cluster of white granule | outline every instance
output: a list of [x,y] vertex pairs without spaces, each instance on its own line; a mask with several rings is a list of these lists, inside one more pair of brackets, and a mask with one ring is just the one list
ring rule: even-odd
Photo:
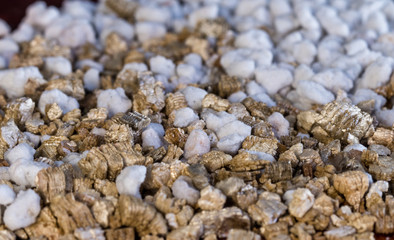
[[[386,99],[372,90],[387,84],[394,67],[394,2],[390,0],[361,0],[357,1],[327,0],[191,0],[184,1],[170,0],[140,0],[135,13],[135,23],[131,23],[119,17],[107,7],[104,0],[97,4],[85,1],[66,1],[60,9],[48,6],[43,2],[36,2],[27,9],[26,16],[16,30],[11,31],[6,22],[0,20],[0,86],[8,98],[24,97],[26,83],[31,77],[45,83],[50,79],[44,79],[45,74],[67,75],[79,68],[90,67],[84,74],[83,81],[86,91],[96,92],[97,106],[107,108],[109,117],[131,109],[132,101],[122,88],[100,90],[100,75],[105,69],[102,61],[80,60],[74,63],[63,57],[45,57],[43,70],[32,66],[8,69],[8,65],[13,55],[21,51],[19,43],[32,40],[38,34],[74,49],[89,43],[102,50],[109,33],[116,33],[130,44],[136,41],[140,42],[162,37],[169,32],[179,33],[185,28],[194,29],[202,19],[224,18],[230,26],[226,36],[234,40],[232,46],[221,49],[221,56],[203,56],[193,53],[176,62],[163,56],[150,56],[149,64],[137,63],[126,64],[120,74],[128,69],[136,71],[152,71],[156,79],[162,83],[167,92],[179,91],[186,97],[187,107],[173,111],[174,127],[186,128],[203,119],[210,134],[198,128],[191,131],[185,143],[183,158],[188,159],[197,154],[201,155],[215,149],[231,154],[237,153],[246,137],[251,134],[252,129],[231,113],[202,108],[202,101],[209,92],[196,86],[209,82],[210,69],[207,63],[219,57],[218,63],[228,75],[250,80],[243,91],[235,92],[226,98],[232,103],[238,103],[248,96],[271,107],[276,105],[273,95],[278,94],[291,101],[298,109],[306,110],[317,104],[325,104],[339,98],[348,97],[355,104],[374,99],[374,113],[382,126],[394,125],[394,109],[385,109]],[[6,207],[3,219],[8,229],[15,230],[33,224],[40,210],[40,197],[29,187],[36,187],[35,179],[40,170],[50,166],[46,163],[34,161],[35,146],[49,138],[28,133],[21,133],[12,121],[1,127],[1,133],[9,148],[4,157],[10,167],[0,167],[0,179],[12,181],[21,187],[16,192],[7,185],[0,185],[0,204]],[[147,171],[145,166],[131,166],[122,170],[115,182],[119,193],[141,197],[139,190]],[[80,106],[78,100],[57,89],[43,91],[37,104],[40,113],[45,116],[45,107],[56,102],[64,114]],[[142,131],[142,146],[158,148],[167,144],[164,138],[165,130],[161,123],[152,123]],[[200,195],[187,178],[177,178],[172,187],[174,196],[186,199],[189,204],[196,204]],[[266,119],[271,125],[277,138],[289,135],[289,122],[282,114],[275,112]],[[75,167],[85,153],[81,154],[73,153],[65,157],[63,162],[69,162]],[[261,158],[274,160],[272,155],[262,152],[252,152]],[[361,144],[353,144],[344,149],[364,149]],[[105,136],[105,129],[94,129],[96,133]],[[213,46],[218,39],[209,36],[209,41]]]

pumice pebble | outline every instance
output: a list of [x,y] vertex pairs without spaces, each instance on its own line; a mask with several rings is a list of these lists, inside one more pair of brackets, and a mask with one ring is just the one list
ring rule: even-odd
[[275,112],[270,116],[269,116],[267,120],[271,125],[276,136],[279,137],[285,136],[289,135],[289,123],[283,116],[283,115],[277,112]]
[[[293,80],[293,78],[292,74],[289,70],[273,66],[271,67],[263,67],[256,69],[255,73],[256,75],[256,81],[262,85],[267,91],[268,94],[274,94],[284,87],[291,84]],[[274,81],[271,79],[275,79]]]
[[11,230],[16,230],[22,228],[27,227],[35,222],[36,218],[39,214],[41,209],[40,204],[40,199],[39,195],[29,188],[28,190],[19,192],[15,200],[12,204],[8,206],[4,212],[4,216],[3,220],[6,226]]
[[61,91],[57,89],[53,89],[51,90],[47,90],[42,93],[40,98],[39,100],[38,107],[41,113],[45,115],[45,109],[46,105],[50,104],[57,103],[62,110],[64,114],[74,109],[75,109],[79,108],[79,104],[77,100],[75,98],[71,97],[68,96]]
[[45,69],[50,72],[62,75],[64,76],[69,74],[72,72],[72,68],[71,64],[69,60],[63,57],[49,57],[45,59]]
[[189,158],[195,155],[202,155],[210,151],[210,141],[208,136],[203,130],[195,129],[189,135],[185,144],[185,152],[184,154],[185,158]]
[[164,135],[164,129],[162,125],[157,123],[150,123],[148,127],[144,129],[144,130],[142,133],[142,145],[143,147],[147,147],[151,146],[155,148],[158,148],[162,146],[163,144],[162,138]]
[[161,74],[167,77],[172,77],[170,76],[174,75],[175,70],[175,66],[172,60],[166,58],[162,56],[158,56],[151,58],[149,61],[151,71],[158,74]]
[[194,121],[199,119],[198,115],[190,108],[186,107],[187,108],[183,108],[173,111],[174,117],[175,115],[174,126],[177,127],[186,127],[191,123]]
[[145,166],[135,165],[134,166],[130,166],[123,169],[116,179],[116,187],[119,193],[122,194],[132,195],[136,197],[141,198],[140,189],[141,184],[144,182],[146,175],[146,171],[147,171]]
[[15,69],[1,70],[0,73],[0,87],[6,91],[8,97],[12,98],[21,97],[25,94],[24,90],[24,86],[30,77],[31,78],[39,78],[41,79],[43,77],[40,72],[38,68],[30,66],[31,67],[24,67]]
[[202,105],[202,101],[203,99],[208,93],[203,89],[191,86],[189,86],[181,90],[181,91],[184,95],[186,99],[186,100],[189,107],[195,110],[200,110]]
[[21,143],[5,152],[4,157],[5,160],[11,164],[12,164],[18,161],[19,160],[30,162],[33,161],[34,157],[34,155],[36,151],[33,147],[26,143]]
[[1,184],[0,187],[0,205],[7,205],[11,204],[14,201],[15,197],[15,193],[13,189],[9,186],[5,184]]
[[171,189],[173,194],[176,198],[183,199],[185,199],[188,204],[192,205],[196,204],[200,196],[200,192],[196,190],[192,184],[189,178],[184,176],[180,176],[182,177],[177,178],[175,182],[173,184]]
[[114,89],[110,89],[102,91],[97,95],[97,107],[103,107],[108,109],[108,116],[110,117],[117,113],[121,112],[125,112],[131,108],[132,104],[131,100],[125,95],[125,92],[123,88],[118,88]]
[[92,91],[99,88],[100,86],[100,71],[94,68],[90,68],[84,75],[83,80],[85,89],[89,90],[87,91]]

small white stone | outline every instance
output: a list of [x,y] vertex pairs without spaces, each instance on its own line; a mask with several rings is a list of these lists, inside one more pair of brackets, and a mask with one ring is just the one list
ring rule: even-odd
[[26,42],[32,40],[34,36],[35,32],[34,28],[30,25],[26,23],[21,23],[16,30],[13,31],[11,35],[12,39],[19,43],[22,42]]
[[62,7],[64,12],[74,17],[75,18],[91,19],[92,17],[93,11],[94,11],[96,7],[93,3],[94,2],[84,1],[68,1],[63,3]]
[[143,142],[142,146],[144,147],[148,147],[153,146],[154,148],[158,148],[162,146],[163,144],[162,138],[164,135],[164,128],[161,124],[155,123],[150,123],[148,127],[144,129],[144,130],[142,133],[142,142]]
[[368,29],[374,30],[379,34],[383,34],[389,32],[390,28],[390,27],[384,14],[381,11],[377,11],[372,14],[369,17],[366,23],[365,22],[365,27]]
[[262,85],[267,91],[268,94],[272,95],[276,93],[281,89],[286,86],[290,85],[292,83],[293,79],[292,73],[289,70],[281,68],[274,66],[270,66],[272,67],[263,67],[256,69],[255,73],[256,75],[256,81]]
[[100,78],[99,74],[100,74],[99,70],[98,70],[94,68],[90,68],[84,75],[83,80],[84,84],[84,88],[88,90],[88,91],[92,91],[99,88],[100,86]]
[[48,103],[49,104],[57,103],[62,110],[64,114],[74,109],[79,108],[79,104],[77,100],[75,98],[71,97],[68,96],[59,90],[57,89],[53,89],[51,90],[47,90],[42,93],[39,100],[38,107],[41,113],[45,115],[45,107]]
[[69,74],[72,72],[72,68],[71,64],[69,60],[63,57],[48,57],[46,58],[45,59],[45,67],[46,71],[57,74],[64,75],[64,76]]
[[355,54],[367,49],[368,49],[368,45],[366,41],[362,39],[355,39],[345,45],[344,47],[346,51],[347,55],[355,55]]
[[366,199],[368,199],[373,195],[371,194],[377,193],[381,198],[383,194],[383,192],[387,192],[389,188],[389,182],[380,180],[374,183],[373,183],[369,189],[367,196],[366,194]]
[[247,136],[251,135],[251,129],[253,129],[249,126],[240,121],[236,120],[225,124],[223,124],[222,127],[219,128],[217,132],[216,132],[219,139],[221,139],[232,134],[237,134],[246,138]]
[[0,205],[6,205],[10,204],[14,201],[15,197],[15,193],[11,187],[10,187],[6,184],[0,184]]
[[40,136],[32,133],[30,132],[25,131],[24,133],[23,131],[23,133],[29,141],[36,149],[39,146],[40,142]]
[[184,155],[187,159],[195,155],[202,155],[210,151],[210,141],[208,136],[204,131],[199,129],[194,129],[190,134],[187,139],[184,149]]
[[229,135],[220,139],[220,140],[217,144],[217,148],[222,151],[226,153],[233,154],[237,153],[237,152],[241,146],[242,142],[244,141],[245,137],[237,134],[233,134]]
[[0,19],[0,37],[3,37],[9,34],[10,33],[10,29],[11,29],[9,25],[4,20]]
[[251,96],[255,101],[262,102],[266,104],[267,104],[268,107],[272,107],[277,105],[276,104],[270,97],[270,96],[264,93],[258,93],[260,94],[256,94]]
[[173,194],[175,198],[181,199],[185,199],[187,203],[191,205],[195,205],[199,199],[200,195],[199,191],[192,186],[191,179],[187,177],[183,176],[181,176],[177,178],[177,179],[173,184],[171,188]]
[[256,50],[244,48],[238,48],[240,49],[233,50],[226,53],[220,58],[220,63],[229,75],[244,78],[249,77],[249,78],[253,76],[256,67],[261,66],[268,66],[272,63],[273,55],[271,51],[264,49],[260,50]]
[[136,25],[136,33],[140,42],[142,42],[146,41],[150,39],[159,38],[163,37],[166,33],[167,31],[164,25],[159,23],[147,22],[138,22]]
[[11,205],[7,207],[4,213],[4,219],[3,217],[4,222],[8,229],[13,231],[22,228],[26,227],[34,223],[41,209],[40,204],[40,199],[39,195],[29,188],[28,190],[19,192],[15,200]]
[[394,109],[390,109],[388,110],[380,110],[376,112],[376,116],[380,124],[386,127],[392,127],[394,123]]
[[273,1],[270,1],[269,4],[270,11],[273,17],[284,15],[292,13],[292,9],[289,2],[286,0],[277,0]]
[[98,94],[97,99],[97,107],[103,107],[108,109],[108,116],[111,117],[115,114],[121,112],[125,112],[131,108],[132,104],[131,100],[126,96],[123,88],[118,88],[114,89],[110,89],[102,91]]
[[258,94],[261,93],[266,93],[266,90],[260,85],[255,81],[253,80],[249,82],[246,85],[246,90],[247,94],[251,96],[252,95]]
[[334,100],[335,98],[333,94],[321,85],[315,82],[311,81],[300,81],[298,84],[296,89],[298,96],[305,98],[306,98],[312,103],[320,104],[323,105],[328,103]]
[[275,134],[275,136],[279,138],[280,137],[289,135],[289,122],[284,118],[282,114],[278,112],[275,112],[269,116],[267,120],[271,125]]
[[232,103],[238,103],[243,101],[247,96],[243,91],[238,91],[236,92],[231,94],[227,99]]
[[200,71],[193,66],[188,64],[179,64],[176,68],[176,72],[180,79],[184,79],[181,81],[184,83],[197,83],[201,78],[202,77]]
[[190,53],[184,57],[184,62],[189,65],[191,65],[198,69],[200,69],[202,66],[202,60],[201,56],[195,53]]
[[197,24],[200,21],[206,19],[214,19],[218,17],[219,11],[219,7],[216,5],[208,5],[203,7],[202,7],[192,12],[188,17],[188,22],[190,26],[194,28]]
[[368,149],[363,145],[361,144],[349,144],[351,145],[347,145],[344,149],[343,151],[346,152],[350,152],[352,150],[357,150],[362,152],[363,151]]
[[311,80],[316,82],[320,84],[329,90],[336,93],[339,89],[341,89],[345,91],[348,91],[353,88],[353,82],[343,71],[336,69],[329,69],[318,73],[313,76]]
[[367,101],[373,99],[375,100],[375,110],[377,110],[383,107],[386,103],[386,98],[378,94],[372,90],[370,89],[365,89],[361,88],[363,89],[357,89],[353,96],[352,95],[351,99],[354,105],[356,105],[361,102],[363,101]]
[[292,84],[293,87],[296,88],[298,82],[302,80],[309,80],[314,76],[314,72],[313,71],[309,66],[304,64],[301,64],[295,68],[294,73],[294,80]]
[[268,49],[272,48],[272,43],[269,36],[265,31],[253,29],[246,32],[242,33],[236,37],[234,44],[237,48],[242,48],[261,49]]
[[15,53],[19,52],[19,47],[17,43],[12,39],[8,38],[2,38],[4,39],[0,39],[0,55],[1,55],[7,59],[10,59]]
[[274,26],[276,30],[279,34],[284,34],[294,30],[299,26],[299,24],[296,18],[291,14],[286,14],[288,15],[283,15],[279,16],[274,19]]
[[51,167],[49,165],[43,162],[30,161],[22,160],[24,159],[19,159],[10,166],[9,171],[10,176],[12,180],[13,181],[17,184],[21,186],[28,187],[35,187],[36,185],[36,177],[39,171],[46,168]]
[[299,21],[301,26],[306,29],[319,29],[320,31],[320,25],[318,21],[313,14],[311,9],[312,8],[304,6],[306,7],[296,7],[295,10],[295,14],[297,17],[298,21]]
[[175,69],[175,65],[172,61],[172,60],[159,55],[154,57],[149,60],[149,63],[151,71],[157,74],[161,74],[167,77],[172,77],[170,76],[174,75]]
[[296,43],[293,47],[293,55],[298,62],[302,64],[305,64],[310,65],[314,60],[317,53],[317,49],[316,47],[311,41],[307,40],[303,40],[303,41]]
[[275,162],[276,160],[273,156],[269,154],[264,152],[256,151],[246,150],[248,153],[256,155],[259,158],[257,159],[263,160],[267,160],[271,162]]
[[320,7],[316,14],[317,17],[323,27],[329,34],[343,37],[347,37],[350,33],[350,31],[349,27],[343,20],[339,18],[335,9],[331,7],[325,6],[324,7]]
[[391,73],[392,73],[392,65],[391,67],[392,59],[390,58],[381,58],[371,64],[366,68],[362,77],[358,82],[358,88],[367,88],[374,89],[381,86],[389,81]]
[[235,14],[238,16],[249,16],[257,9],[261,7],[265,7],[266,3],[266,0],[242,0],[244,1],[239,1],[237,6],[236,9]]
[[123,194],[135,196],[136,197],[141,198],[140,189],[141,184],[143,183],[146,177],[146,174],[147,170],[145,166],[139,165],[132,165],[134,166],[129,166],[123,169],[117,177],[116,180],[116,187],[119,193],[119,194]]
[[323,65],[324,66],[328,66],[334,61],[340,57],[343,56],[343,45],[342,40],[340,37],[334,36],[327,36],[324,38],[318,44],[318,57],[319,63]]
[[175,115],[174,126],[177,127],[187,127],[191,123],[194,121],[199,119],[197,114],[191,108],[187,107],[183,108],[173,111],[174,117]]
[[207,128],[212,130],[216,132],[217,131],[224,125],[233,121],[237,120],[237,118],[232,114],[230,114],[224,111],[218,112],[212,110],[202,111],[201,117],[204,119]]
[[292,194],[291,193],[292,196],[290,201],[288,205],[289,209],[289,213],[297,218],[302,218],[305,214],[313,205],[315,198],[314,200],[314,195],[311,193],[309,189],[305,188],[299,188],[295,190],[290,190]]
[[19,160],[22,160],[27,162],[35,160],[34,159],[34,155],[36,151],[35,149],[28,144],[26,143],[21,143],[16,146],[6,151],[4,155],[4,159],[11,165]]
[[162,23],[164,24],[169,22],[171,18],[171,14],[168,8],[162,7],[141,6],[136,9],[135,16],[134,16],[138,22],[145,22],[143,21],[150,22],[155,22]]
[[202,106],[202,102],[203,98],[207,95],[207,92],[204,90],[203,89],[191,86],[189,86],[181,90],[181,91],[184,95],[186,99],[186,100],[189,107],[195,110],[200,110]]
[[38,78],[42,79],[43,77],[37,67],[23,67],[21,68],[2,70],[0,72],[0,87],[6,91],[8,97],[11,98],[16,98],[24,96],[24,86],[29,78]]

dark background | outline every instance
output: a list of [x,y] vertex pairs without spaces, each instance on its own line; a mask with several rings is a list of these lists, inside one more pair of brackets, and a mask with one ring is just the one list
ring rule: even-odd
[[[9,24],[12,29],[15,29],[18,25],[19,23],[25,15],[25,12],[26,8],[32,3],[36,1],[34,0],[0,0],[1,7],[0,8],[0,18],[4,20]],[[46,0],[47,5],[52,5],[57,7],[61,7],[62,0]]]

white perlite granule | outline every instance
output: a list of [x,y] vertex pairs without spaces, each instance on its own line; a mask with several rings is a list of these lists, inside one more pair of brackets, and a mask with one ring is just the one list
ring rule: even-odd
[[146,171],[147,171],[145,166],[135,165],[134,166],[130,166],[123,169],[116,179],[116,187],[119,193],[119,194],[123,194],[132,195],[136,197],[141,198],[140,189],[140,185],[144,182],[146,175]]
[[41,209],[40,204],[40,199],[39,195],[29,188],[28,190],[19,192],[14,202],[6,208],[3,219],[6,226],[11,230],[15,230],[26,227],[34,223]]

